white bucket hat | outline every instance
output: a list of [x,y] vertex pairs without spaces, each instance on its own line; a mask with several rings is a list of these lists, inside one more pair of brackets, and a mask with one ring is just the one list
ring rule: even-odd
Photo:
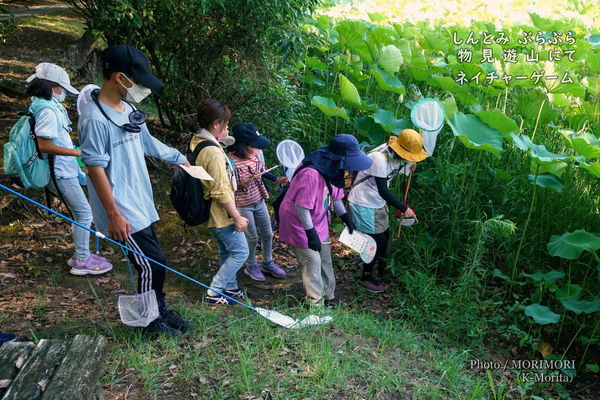
[[36,78],[43,79],[56,83],[62,87],[67,91],[69,95],[75,95],[80,94],[78,90],[71,86],[69,77],[66,71],[62,68],[55,64],[49,63],[41,63],[36,66],[34,74],[29,77],[26,81],[29,82]]

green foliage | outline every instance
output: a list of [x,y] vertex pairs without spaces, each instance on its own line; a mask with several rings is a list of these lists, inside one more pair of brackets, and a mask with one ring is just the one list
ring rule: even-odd
[[540,271],[537,272],[532,274],[523,273],[519,274],[524,277],[530,278],[536,282],[540,282],[542,281],[548,284],[552,284],[558,279],[562,278],[566,275],[561,271],[550,271],[545,273]]
[[524,311],[526,315],[533,318],[536,323],[543,325],[556,323],[560,320],[560,315],[553,312],[547,307],[537,304],[533,304],[525,307]]
[[492,128],[480,120],[477,116],[463,113],[457,112],[452,119],[447,122],[455,134],[467,148],[487,151],[499,157],[504,150],[502,146],[503,142],[503,138],[501,132]]
[[361,106],[361,99],[356,88],[348,78],[343,75],[339,75],[339,79],[340,93],[342,98],[349,103],[356,106]]
[[407,93],[402,83],[398,78],[393,75],[388,73],[382,69],[378,66],[376,66],[370,70],[371,75],[374,77],[377,83],[382,90],[396,93],[401,95]]
[[566,309],[580,315],[582,313],[588,314],[600,311],[600,298],[597,298],[592,301],[581,300],[582,301],[571,298],[567,298],[563,299],[560,299],[562,304]]
[[378,109],[376,112],[371,115],[374,121],[382,127],[386,132],[390,133],[397,134],[404,129],[410,126],[407,119],[398,120],[394,117],[394,113],[391,111],[382,109]]
[[315,106],[321,110],[326,116],[333,116],[342,118],[346,120],[349,120],[348,114],[344,108],[336,106],[334,100],[330,98],[318,96],[314,96],[311,102],[311,104]]
[[541,174],[539,175],[529,175],[528,179],[531,183],[539,186],[543,188],[549,188],[558,192],[564,191],[564,185],[552,174]]
[[12,15],[8,6],[0,4],[0,15],[5,13],[6,18],[0,21],[0,42],[11,36],[13,36],[19,32],[19,28],[15,18]]
[[563,234],[559,236],[555,235],[551,237],[548,243],[548,251],[550,255],[570,259],[578,259],[584,251],[594,252],[600,249],[600,237],[584,230],[578,230],[573,232]]
[[[186,130],[197,103],[204,98],[216,98],[230,106],[233,111],[235,123],[239,110],[244,114],[254,114],[247,109],[254,109],[259,103],[263,107],[274,106],[273,110],[285,117],[294,118],[293,114],[281,112],[289,109],[278,93],[282,87],[293,92],[295,88],[290,85],[282,85],[275,68],[277,59],[272,49],[283,41],[286,33],[296,31],[301,21],[317,4],[317,0],[282,0],[275,4],[258,1],[188,0],[177,1],[155,0],[71,0],[87,19],[87,30],[95,36],[102,35],[108,44],[128,43],[138,47],[148,55],[155,73],[166,85],[154,95],[161,122],[177,131]],[[279,122],[269,118],[265,120],[252,121],[266,131],[276,128]]]
[[390,74],[396,73],[399,69],[403,62],[402,53],[398,48],[393,45],[383,46],[380,51],[380,55],[378,59],[378,63],[381,68],[386,72]]
[[[308,45],[297,75],[308,103],[317,96],[327,98],[334,117],[344,104],[343,118],[333,118],[318,112],[319,143],[334,134],[348,131],[376,146],[386,141],[390,135],[410,126],[409,109],[424,97],[438,98],[446,110],[446,125],[438,136],[435,154],[419,164],[408,202],[423,216],[420,224],[402,230],[401,238],[392,242],[387,264],[409,288],[409,296],[396,302],[424,329],[435,326],[446,335],[460,340],[495,330],[480,321],[484,318],[504,319],[506,325],[499,324],[522,342],[534,345],[545,333],[531,330],[531,322],[560,323],[557,340],[569,350],[582,334],[598,339],[594,324],[599,322],[597,312],[586,318],[585,310],[591,310],[600,288],[592,262],[598,255],[578,252],[581,258],[559,259],[546,244],[553,234],[584,229],[598,231],[600,148],[596,132],[600,127],[598,75],[600,69],[598,49],[591,46],[596,42],[589,27],[575,20],[545,18],[532,13],[530,24],[499,25],[478,21],[462,24],[450,20],[437,24],[421,21],[391,23],[380,15],[344,18],[344,13],[317,17],[309,32],[319,39]],[[481,44],[453,44],[452,33],[465,38],[470,31],[497,34],[502,30],[512,44],[528,29],[543,31],[547,36],[551,27],[574,31],[575,44],[557,43],[556,50],[576,49],[574,60],[548,61],[537,44],[518,46],[516,63],[501,60],[502,45],[493,44],[496,63],[480,63]],[[574,83],[522,80],[483,82],[487,73],[530,76],[541,69],[560,77],[567,72]],[[343,75],[358,91],[350,97],[339,92]],[[473,63],[461,63],[457,56],[458,47],[473,51]],[[460,70],[471,76],[481,73],[481,81],[456,82]],[[575,287],[582,287],[581,299],[558,298]],[[403,189],[401,179],[391,181],[391,190],[400,197]],[[541,51],[539,63],[525,60],[530,50]],[[574,309],[563,317],[550,310],[567,310]],[[382,15],[394,15],[394,7],[388,7]],[[491,277],[501,285],[489,287]],[[489,215],[508,215],[511,221]],[[316,140],[309,140],[307,146],[317,146]],[[498,234],[492,234],[492,226],[498,226]],[[323,110],[323,105],[313,101],[313,105]],[[494,300],[497,307],[486,308]]]
[[480,120],[491,128],[500,131],[502,134],[504,139],[509,139],[511,133],[519,131],[519,127],[514,120],[508,117],[498,109],[488,111],[482,110],[474,113]]

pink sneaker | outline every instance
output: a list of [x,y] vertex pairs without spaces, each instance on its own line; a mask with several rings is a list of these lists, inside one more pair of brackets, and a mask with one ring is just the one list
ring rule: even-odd
[[89,275],[98,275],[103,274],[112,270],[112,265],[107,260],[103,259],[105,261],[98,260],[92,253],[85,262],[80,261],[72,258],[67,261],[67,265],[71,267],[70,273],[74,275],[80,276]]

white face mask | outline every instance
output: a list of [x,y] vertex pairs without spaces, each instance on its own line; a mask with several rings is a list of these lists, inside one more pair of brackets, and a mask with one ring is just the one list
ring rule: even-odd
[[127,76],[123,74],[123,76],[133,85],[129,88],[128,88],[122,84],[121,85],[126,89],[127,93],[125,100],[132,102],[139,103],[149,95],[152,93],[150,89],[138,84],[134,84]]
[[66,98],[67,94],[66,95],[66,90],[62,89],[61,90],[60,94],[57,94],[53,89],[52,92],[52,97],[57,101],[60,103],[64,102]]
[[235,138],[232,136],[226,135],[228,136],[223,137],[219,142],[225,147],[227,147],[233,145],[235,142]]

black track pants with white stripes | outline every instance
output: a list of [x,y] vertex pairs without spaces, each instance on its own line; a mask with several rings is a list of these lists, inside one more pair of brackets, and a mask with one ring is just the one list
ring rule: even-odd
[[[164,297],[163,289],[166,271],[164,268],[136,254],[129,252],[128,257],[135,267],[138,273],[138,292],[142,293],[154,288],[158,300]],[[158,240],[153,223],[151,225],[142,230],[130,235],[127,241],[127,246],[133,250],[161,263],[166,265],[166,260],[162,251],[159,246]]]

